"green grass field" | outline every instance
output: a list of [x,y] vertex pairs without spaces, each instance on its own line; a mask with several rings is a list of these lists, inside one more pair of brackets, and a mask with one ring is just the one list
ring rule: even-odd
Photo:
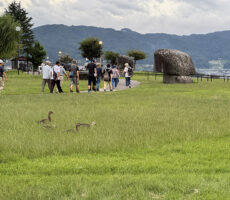
[[[104,199],[108,200],[129,199],[180,199],[206,199],[230,199],[230,83],[222,80],[207,81],[186,85],[164,85],[160,77],[155,81],[152,76],[148,81],[145,76],[140,74],[133,77],[142,83],[139,87],[124,91],[117,92],[68,94],[68,81],[64,83],[64,94],[40,94],[41,77],[37,76],[23,75],[18,76],[14,73],[8,73],[8,81],[4,90],[0,95],[1,124],[0,135],[0,199],[63,199]],[[35,122],[45,117],[51,109],[54,113],[52,117],[56,128],[50,129],[44,129]],[[78,133],[67,133],[66,130],[73,128],[77,122],[88,123],[96,121],[97,125],[90,129],[82,127]],[[81,90],[87,90],[87,81],[80,81]]]

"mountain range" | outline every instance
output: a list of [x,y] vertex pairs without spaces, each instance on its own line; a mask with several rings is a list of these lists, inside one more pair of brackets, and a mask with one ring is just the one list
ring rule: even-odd
[[195,64],[196,68],[209,68],[209,61],[221,59],[224,60],[230,60],[230,31],[217,32],[206,34],[196,34],[180,36],[160,33],[156,33],[142,34],[126,28],[119,30],[115,30],[111,28],[103,28],[88,26],[77,26],[55,25],[43,25],[45,26],[40,26],[33,29],[35,35],[35,39],[39,41],[44,47],[50,59],[54,61],[58,58],[58,51],[70,54],[73,58],[82,59],[80,51],[78,50],[79,46],[79,42],[88,37],[95,37],[103,41],[103,50],[105,51],[109,50],[124,54],[131,49],[143,50],[147,55],[146,59],[139,62],[145,64],[153,64],[154,60],[153,55],[156,50],[162,48],[167,48],[180,50],[189,54],[192,58]]

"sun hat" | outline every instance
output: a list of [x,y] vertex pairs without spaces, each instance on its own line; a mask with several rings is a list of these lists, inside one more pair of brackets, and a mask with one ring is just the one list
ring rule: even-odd
[[0,64],[3,64],[4,63],[3,60],[0,59]]

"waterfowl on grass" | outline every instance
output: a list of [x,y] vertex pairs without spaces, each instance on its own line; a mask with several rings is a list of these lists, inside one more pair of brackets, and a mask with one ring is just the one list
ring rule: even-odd
[[51,116],[53,113],[51,110],[48,114],[48,119],[43,119],[37,122],[39,124],[43,124],[49,122],[51,122]]
[[94,122],[93,122],[90,124],[77,123],[75,127],[75,131],[74,129],[70,129],[65,132],[71,133],[76,132],[80,131],[79,130],[79,127],[82,127],[80,126],[84,127],[88,127],[88,128],[92,126],[95,126],[96,124],[95,120]]

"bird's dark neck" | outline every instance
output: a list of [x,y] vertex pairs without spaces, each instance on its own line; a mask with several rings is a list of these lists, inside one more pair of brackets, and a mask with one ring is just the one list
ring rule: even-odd
[[51,123],[51,113],[49,113],[48,118],[48,119]]

